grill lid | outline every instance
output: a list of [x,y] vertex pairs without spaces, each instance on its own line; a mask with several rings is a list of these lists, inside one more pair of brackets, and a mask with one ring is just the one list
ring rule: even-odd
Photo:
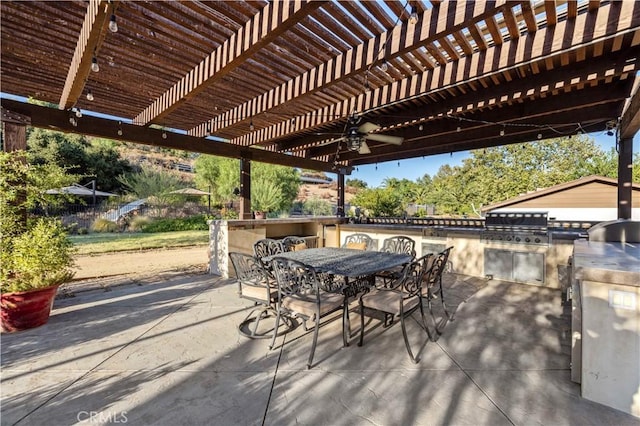
[[490,230],[504,230],[508,231],[519,230],[546,231],[548,226],[548,212],[491,212],[486,214],[485,219],[485,227]]

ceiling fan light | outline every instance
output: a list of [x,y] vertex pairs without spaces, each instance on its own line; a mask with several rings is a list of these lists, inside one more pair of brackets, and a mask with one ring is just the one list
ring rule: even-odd
[[411,8],[411,13],[408,20],[409,24],[413,25],[417,24],[419,19],[416,6],[414,4]]
[[113,33],[119,32],[118,31],[118,27],[115,14],[112,14],[108,25],[109,30]]

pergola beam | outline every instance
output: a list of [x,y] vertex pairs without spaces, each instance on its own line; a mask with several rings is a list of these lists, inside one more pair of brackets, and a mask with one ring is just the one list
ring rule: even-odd
[[[531,124],[527,129],[533,135],[548,133],[549,129],[546,124],[553,128],[564,125],[572,126],[574,132],[578,130],[577,124],[581,121],[573,120],[567,122],[557,121],[558,110],[570,118],[572,110],[576,119],[580,116],[576,113],[585,108],[602,106],[613,103],[617,104],[620,100],[624,99],[628,89],[625,84],[619,84],[614,87],[604,85],[582,90],[577,93],[567,96],[571,91],[549,96],[545,99],[530,103],[525,100],[520,103],[499,108],[486,112],[480,112],[463,116],[469,121],[462,122],[462,126],[465,130],[461,131],[462,135],[456,132],[457,121],[443,117],[434,120],[434,124],[425,123],[423,131],[413,127],[404,131],[405,139],[403,150],[410,151],[414,146],[417,150],[438,140],[444,141],[461,138],[471,139],[477,135],[471,131],[479,131],[490,134],[486,129],[492,127],[496,130],[492,137],[499,140],[504,138],[498,136],[499,130],[505,125],[508,133],[518,128],[508,125]],[[394,155],[397,151],[397,147],[390,145],[377,145],[369,144],[372,153],[368,155],[362,155],[355,152],[341,153],[340,160],[348,160],[388,154]],[[606,117],[599,117],[605,121],[617,117],[620,111],[615,111],[613,115]],[[589,115],[589,121],[595,118]]]
[[620,139],[632,139],[640,128],[640,84],[638,84],[621,118],[619,135]]
[[[588,84],[595,84],[600,81],[611,77],[636,72],[640,67],[640,61],[626,61],[628,55],[640,54],[640,47],[637,46],[626,50],[618,55],[611,57],[611,61],[592,63],[588,61],[584,61],[567,69],[557,69],[543,74],[539,74],[502,85],[498,88],[494,87],[481,91],[471,92],[463,96],[458,96],[447,101],[427,104],[423,106],[409,108],[406,113],[406,122],[434,118],[444,114],[460,115],[490,107],[492,108],[509,103],[520,102],[524,99],[532,99],[550,93],[557,88],[568,88]],[[299,144],[303,145],[326,140],[328,136],[311,135],[286,143],[279,144],[279,150],[293,150]],[[318,147],[310,147],[307,157],[313,157],[334,154],[336,150],[335,143]],[[397,119],[387,118],[383,115],[372,120],[383,127],[393,124]],[[388,135],[406,136],[404,128],[384,132]],[[336,126],[335,131],[340,133],[341,129]]]
[[116,7],[103,0],[90,0],[76,46],[72,60],[69,66],[65,84],[60,98],[59,105],[59,109],[67,109],[73,107],[81,95],[91,69],[93,55],[99,48],[104,38],[109,20],[109,9]]
[[287,31],[299,23],[315,10],[327,2],[323,0],[310,1],[302,0],[282,0],[269,3],[249,21],[227,40],[203,60],[137,116],[133,120],[135,124],[146,125],[153,123],[171,113],[183,103],[217,82],[229,74],[267,45],[271,43]]
[[[521,130],[516,129],[506,137],[498,137],[488,134],[486,129],[478,129],[472,132],[461,132],[457,134],[450,134],[403,152],[399,154],[384,154],[368,156],[351,161],[351,166],[356,166],[381,162],[392,161],[461,151],[528,142],[537,140],[537,134],[542,133],[542,139],[557,137],[557,133],[550,130],[534,131],[526,128]],[[575,111],[559,114],[553,112],[553,118],[562,121],[571,120],[579,121],[587,126],[594,123],[601,123],[604,116],[616,115],[616,105],[612,104],[609,109],[600,111],[592,110],[584,110],[577,116]],[[563,126],[554,126],[555,131],[568,132],[574,129],[574,124]]]
[[[445,40],[447,36],[456,33],[470,23],[478,22],[497,13],[504,8],[505,0],[489,2],[453,2],[450,8],[445,1],[441,7],[425,10],[417,26],[402,27],[398,26],[366,41],[314,68],[284,83],[279,86],[244,103],[193,129],[188,133],[198,136],[205,136],[208,127],[214,133],[267,111],[273,112],[274,108],[281,107],[293,100],[302,100],[327,87],[366,70],[379,63],[390,60],[436,41]],[[451,13],[452,7],[455,13]]]
[[[409,77],[324,107],[290,120],[285,120],[271,126],[231,140],[233,144],[248,145],[267,142],[284,136],[296,129],[314,127],[329,124],[347,116],[354,110],[364,112],[414,97],[450,90],[462,84],[481,80],[513,69],[553,58],[558,55],[571,56],[580,51],[591,48],[595,50],[609,40],[621,42],[627,32],[632,32],[635,36],[629,47],[636,47],[640,41],[640,9],[636,7],[633,2],[619,2],[606,5],[589,14],[582,14],[577,17],[576,22],[563,21],[551,29],[545,28],[534,33],[486,50],[481,61],[478,55],[463,57],[459,60]],[[586,28],[582,34],[575,34],[575,28]],[[630,28],[623,33],[617,32],[617,27]],[[567,48],[567,38],[571,38],[573,42]],[[614,26],[609,19],[617,19]]]
[[[292,167],[296,167],[335,173],[334,165],[327,163],[295,156],[282,154],[262,149],[236,146],[228,143],[205,139],[177,133],[168,132],[161,129],[148,128],[107,119],[85,115],[77,121],[77,126],[71,125],[69,112],[52,108],[2,98],[1,103],[3,109],[30,117],[32,126],[64,132],[82,134],[90,136],[137,143],[146,145],[157,146],[237,159],[243,158],[255,161]],[[348,174],[352,171],[348,167],[343,170]]]

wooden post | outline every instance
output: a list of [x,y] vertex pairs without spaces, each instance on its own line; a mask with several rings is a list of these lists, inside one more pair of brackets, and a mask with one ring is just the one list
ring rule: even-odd
[[619,145],[618,170],[618,219],[631,219],[632,215],[632,162],[633,142],[633,138],[625,138],[620,140]]
[[17,113],[2,108],[1,113],[3,136],[3,145],[2,149],[6,152],[10,152],[18,150],[26,150],[26,126],[31,124],[30,117]]
[[252,219],[251,204],[251,163],[249,159],[241,158],[240,161],[240,206],[239,219]]
[[337,178],[337,209],[336,213],[338,217],[345,217],[345,175],[342,173],[338,173]]

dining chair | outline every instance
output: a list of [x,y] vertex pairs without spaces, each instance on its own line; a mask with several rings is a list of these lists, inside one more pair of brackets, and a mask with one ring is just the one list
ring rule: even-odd
[[347,248],[366,250],[371,251],[376,249],[374,240],[370,236],[366,234],[357,233],[346,236],[344,244],[340,247]]
[[274,287],[276,286],[275,277],[271,269],[271,264],[262,260],[266,257],[278,254],[285,252],[285,248],[281,241],[269,238],[264,238],[256,242],[253,247],[255,256],[261,264],[270,281]]
[[[274,257],[271,262],[278,285],[278,301],[276,305],[277,314],[276,319],[276,329],[278,328],[280,320],[289,316],[301,317],[304,321],[305,330],[309,330],[307,326],[307,321],[314,321],[315,325],[311,350],[307,364],[307,368],[311,368],[316,347],[320,323],[320,319],[343,308],[343,342],[346,347],[346,341],[344,311],[344,296],[335,288],[331,288],[320,280],[313,267],[300,262],[280,257]],[[275,346],[276,337],[274,334],[270,349]]]
[[436,325],[436,331],[441,335],[441,331],[436,322],[432,307],[432,301],[438,297],[435,293],[439,293],[439,298],[442,304],[444,312],[448,320],[453,320],[453,314],[450,314],[445,303],[442,281],[442,276],[447,266],[449,255],[454,246],[451,246],[436,255],[432,262],[429,273],[425,278],[425,281],[423,285],[423,296],[426,301],[434,322]]
[[[239,329],[240,333],[251,338],[270,338],[277,333],[278,328],[276,327],[263,331],[259,329],[260,321],[272,317],[275,325],[275,319],[277,314],[276,307],[278,295],[277,286],[270,285],[266,274],[260,262],[254,257],[243,253],[231,252],[229,255],[235,272],[238,285],[238,293],[241,298],[254,302],[254,307],[240,324]],[[284,322],[285,328],[284,332],[293,328],[293,322],[288,319]]]
[[[397,236],[388,238],[383,241],[383,246],[379,251],[400,254],[409,254],[414,260],[416,255],[415,246],[415,241],[409,237],[403,236]],[[388,271],[382,271],[375,276],[382,280],[382,287],[389,287],[393,282],[397,282],[397,279],[401,277],[402,271],[402,267],[398,267]]]
[[420,311],[422,327],[426,332],[428,339],[433,340],[426,322],[422,300],[422,285],[424,276],[428,269],[430,258],[434,255],[430,253],[406,265],[403,269],[401,277],[397,279],[397,283],[390,288],[376,288],[360,297],[359,303],[361,322],[359,346],[363,346],[365,324],[364,317],[366,308],[384,313],[383,326],[387,327],[392,325],[395,317],[399,317],[406,349],[413,363],[419,362],[418,357],[413,355],[409,341],[405,322],[416,310]]
[[288,236],[282,239],[282,243],[285,251],[289,252],[290,251],[297,251],[307,249],[306,239],[296,236]]

